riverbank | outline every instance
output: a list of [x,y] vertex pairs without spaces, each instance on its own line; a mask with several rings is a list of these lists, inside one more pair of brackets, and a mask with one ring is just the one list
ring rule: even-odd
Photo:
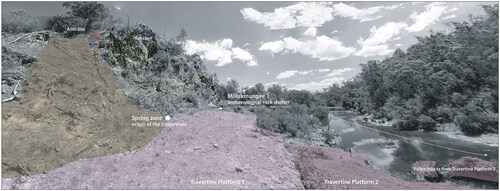
[[367,123],[371,125],[374,125],[388,127],[392,127],[392,125],[396,122],[394,121],[390,121],[385,118],[379,119],[374,119],[373,115],[371,114],[365,114],[361,115],[353,113],[356,116],[352,119],[359,122],[363,122]]
[[475,137],[467,136],[462,133],[459,128],[459,127],[452,123],[447,123],[445,124],[438,124],[438,128],[437,126],[438,132],[436,132],[436,133],[447,136],[448,137],[454,139],[458,139],[464,141],[475,143],[483,144],[491,146],[498,147],[499,145],[499,135],[490,133],[491,134],[485,134]]
[[486,134],[476,137],[471,137],[467,136],[460,132],[435,132],[438,134],[444,135],[450,138],[464,141],[469,142],[482,144],[490,146],[497,147],[499,146],[499,142],[498,138],[499,138],[498,134]]
[[365,160],[360,154],[346,152],[340,149],[324,147],[292,145],[285,145],[297,158],[297,162],[303,178],[303,182],[306,189],[355,189],[359,190],[366,189],[372,190],[377,189],[424,189],[428,190],[433,189],[447,190],[474,189],[470,187],[457,185],[450,183],[441,183],[411,182],[402,180],[383,173],[366,164]]
[[[455,139],[468,142],[482,144],[490,146],[499,147],[499,135],[490,133],[491,134],[485,134],[475,137],[467,136],[460,131],[459,127],[452,123],[446,123],[444,124],[437,124],[437,131],[433,133],[435,133],[447,136],[448,138]],[[355,115],[351,120],[355,122],[361,122],[376,126],[385,127],[391,127],[396,121],[389,121],[385,118],[379,119],[374,119],[372,114],[368,114],[360,115],[354,112],[350,111],[345,113]]]

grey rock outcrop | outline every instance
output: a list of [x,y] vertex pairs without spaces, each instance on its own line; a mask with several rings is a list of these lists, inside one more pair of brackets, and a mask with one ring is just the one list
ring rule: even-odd
[[51,32],[47,31],[41,31],[37,32],[17,34],[2,34],[2,102],[11,101],[20,97],[20,91],[24,83],[26,75],[32,64],[36,61],[36,57],[43,47],[47,45]]
[[[184,53],[182,42],[175,40],[168,40],[164,39],[155,33],[145,25],[141,24],[131,26],[115,26],[107,30],[100,31],[101,39],[98,51],[99,57],[111,68],[127,95],[133,103],[141,108],[162,114],[169,114],[189,111],[194,112],[203,107],[208,108],[208,103],[212,102],[216,103],[218,99],[216,92],[216,88],[217,80],[215,74],[209,73],[198,55],[188,55]],[[95,49],[97,45],[92,33],[82,37]]]

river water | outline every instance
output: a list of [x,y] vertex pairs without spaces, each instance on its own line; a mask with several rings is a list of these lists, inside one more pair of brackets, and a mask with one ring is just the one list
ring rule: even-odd
[[[360,122],[353,122],[360,125],[349,123],[354,115],[350,114],[343,114],[340,112],[332,112],[330,127],[338,133],[341,140],[338,146],[347,151],[350,147],[353,152],[360,154],[364,156],[371,166],[386,173],[404,180],[412,181],[416,181],[416,176],[410,172],[413,164],[418,161],[436,161],[436,168],[447,167],[448,163],[465,156],[469,156],[478,158],[492,162],[498,169],[498,147],[490,146],[482,144],[468,142],[457,139],[453,139],[437,133],[416,131],[400,131],[391,127],[381,126],[377,126]],[[467,180],[456,180],[452,179],[443,172],[445,180],[458,184],[469,185],[477,188],[494,189],[498,189],[498,184],[481,181]],[[483,155],[476,155],[470,153],[477,153]]]

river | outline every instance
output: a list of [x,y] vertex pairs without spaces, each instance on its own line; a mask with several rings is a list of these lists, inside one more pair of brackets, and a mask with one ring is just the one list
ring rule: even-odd
[[[367,123],[355,122],[360,125],[349,123],[354,114],[343,114],[340,112],[332,112],[330,124],[331,128],[336,131],[341,139],[337,147],[347,150],[350,148],[353,152],[363,155],[370,165],[377,169],[396,177],[410,181],[416,181],[416,176],[410,173],[412,164],[418,161],[436,161],[436,167],[447,167],[448,163],[465,156],[469,156],[478,158],[492,162],[498,169],[498,147],[475,143],[473,143],[451,138],[437,133],[417,131],[400,131],[391,127],[371,125]],[[492,189],[498,189],[498,184],[481,181],[469,180],[456,180],[446,176],[445,172],[441,172],[444,176],[445,180],[458,184],[473,186],[477,188]],[[471,153],[479,153],[483,155],[476,155]]]

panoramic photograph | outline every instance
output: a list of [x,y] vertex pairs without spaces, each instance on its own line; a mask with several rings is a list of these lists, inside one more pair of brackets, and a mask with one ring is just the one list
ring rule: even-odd
[[2,1],[1,128],[1,189],[8,190],[242,190],[498,190],[499,142],[498,121],[499,1],[449,1],[445,2],[387,1],[192,1],[188,2],[170,1]]

